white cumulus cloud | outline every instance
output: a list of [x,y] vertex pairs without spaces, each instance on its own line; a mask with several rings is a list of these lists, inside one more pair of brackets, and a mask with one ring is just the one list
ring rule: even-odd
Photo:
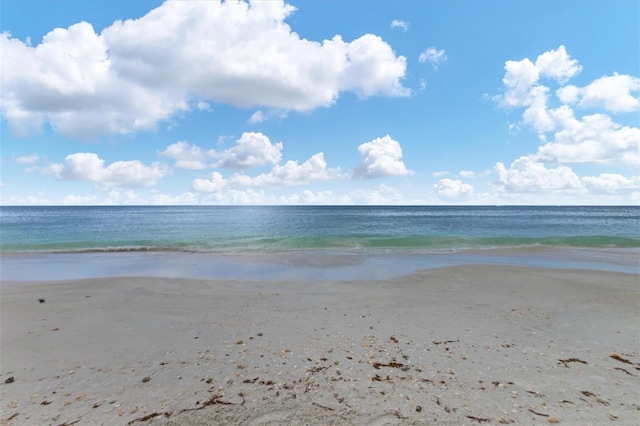
[[498,190],[511,193],[534,193],[552,190],[556,191],[560,190],[564,191],[569,190],[580,190],[582,186],[580,179],[569,167],[561,165],[554,168],[547,168],[544,163],[540,162],[529,156],[523,156],[514,161],[507,169],[503,163],[498,162],[494,168],[498,175],[495,184]]
[[376,178],[388,176],[395,176],[412,174],[413,172],[407,169],[402,159],[403,155],[400,144],[388,135],[362,144],[357,148],[362,158],[362,162],[354,169],[354,178]]
[[628,178],[619,174],[604,173],[596,177],[588,176],[582,178],[582,181],[587,188],[593,193],[615,194],[623,192],[628,192],[636,190],[640,190],[640,177],[636,176]]
[[323,153],[317,153],[300,165],[297,161],[289,160],[283,165],[275,165],[269,173],[265,173],[252,177],[242,174],[235,174],[229,179],[230,183],[240,186],[255,186],[259,187],[270,186],[286,186],[306,184],[311,181],[338,178],[342,176],[340,169],[328,167]]
[[223,168],[245,168],[269,164],[276,164],[281,160],[283,146],[282,142],[272,143],[266,135],[258,132],[244,132],[234,147],[224,151],[212,151],[211,155],[219,160],[216,166]]
[[219,192],[227,187],[227,183],[222,175],[218,172],[214,171],[209,179],[204,179],[198,178],[194,180],[193,187],[194,190],[200,192]]
[[460,180],[454,180],[446,178],[439,181],[439,182],[433,185],[434,192],[436,193],[438,197],[447,199],[448,200],[454,200],[463,199],[467,197],[473,193],[473,188],[471,185],[464,183]]
[[628,112],[632,112],[638,110],[640,106],[640,99],[631,93],[640,91],[640,78],[629,75],[623,75],[615,73],[610,76],[604,76],[595,80],[586,86],[581,88],[571,85],[563,87],[558,90],[558,96],[563,102],[571,104],[577,103],[581,108],[596,108],[601,107],[608,111],[615,113]]
[[170,158],[175,160],[175,167],[179,168],[197,170],[203,169],[207,167],[206,160],[206,154],[201,148],[183,141],[179,141],[169,146],[159,155]]
[[7,31],[0,35],[1,67],[1,114],[15,134],[26,134],[39,131],[46,122],[56,131],[74,137],[91,137],[101,134],[120,134],[153,129],[162,121],[193,108],[207,110],[209,102],[226,103],[241,107],[263,107],[284,110],[308,111],[333,104],[344,91],[362,96],[409,96],[411,91],[402,85],[406,70],[406,58],[395,54],[390,45],[376,35],[366,34],[352,41],[344,41],[340,35],[321,41],[302,39],[285,21],[295,8],[281,1],[261,2],[225,1],[166,2],[140,18],[114,22],[98,34],[87,21],[51,30],[36,47],[12,37]]
[[577,60],[571,59],[566,50],[565,46],[561,45],[557,50],[552,50],[542,53],[536,60],[535,65],[541,76],[555,79],[560,83],[564,83],[577,74],[582,71],[582,67]]
[[76,153],[67,156],[62,163],[55,163],[43,169],[43,173],[52,175],[61,180],[74,180],[95,182],[99,188],[105,190],[115,188],[134,188],[154,185],[159,179],[168,174],[168,169],[164,164],[154,163],[149,166],[145,165],[138,160],[113,162],[105,168],[105,161],[101,159],[94,153]]

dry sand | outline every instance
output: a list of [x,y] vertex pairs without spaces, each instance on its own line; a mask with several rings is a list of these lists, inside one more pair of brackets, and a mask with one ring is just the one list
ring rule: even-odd
[[1,297],[1,423],[21,425],[272,424],[535,424],[640,424],[640,282],[637,274],[478,265],[429,270],[392,280],[372,282],[254,282],[140,278],[113,278],[57,282],[2,282]]

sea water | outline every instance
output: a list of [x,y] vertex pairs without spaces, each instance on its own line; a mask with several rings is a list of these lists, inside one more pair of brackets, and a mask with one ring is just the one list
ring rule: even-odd
[[182,207],[168,206],[110,207],[0,207],[0,249],[2,253],[31,252],[146,251],[217,252],[272,252],[310,250],[334,250],[354,252],[423,251],[539,246],[600,247],[640,247],[640,207],[407,207],[317,206],[188,206]]
[[[392,265],[411,264],[411,269],[420,269],[420,265],[440,264],[467,258],[468,264],[488,256],[496,260],[495,253],[503,253],[500,263],[515,257],[503,255],[522,249],[568,253],[578,250],[596,250],[608,253],[605,264],[616,264],[617,252],[631,257],[640,252],[640,206],[566,206],[560,207],[494,206],[452,207],[430,206],[102,206],[0,207],[0,271],[2,279],[33,278],[24,270],[36,264],[37,270],[29,273],[43,275],[45,267],[59,277],[61,262],[80,263],[74,270],[85,270],[88,263],[97,275],[145,274],[170,276],[183,265],[192,261],[201,268],[197,275],[224,277],[231,264],[239,263],[238,270],[254,269],[258,275],[272,271],[283,271],[282,265],[321,271],[326,274],[329,267],[357,270],[386,262]],[[441,256],[457,252],[454,258]],[[525,263],[536,262],[529,255]],[[599,263],[591,257],[590,263]],[[231,260],[228,255],[238,255]]]

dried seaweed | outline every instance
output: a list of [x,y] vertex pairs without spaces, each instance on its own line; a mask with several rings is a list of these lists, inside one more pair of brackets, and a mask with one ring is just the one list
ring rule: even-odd
[[529,411],[534,414],[540,416],[544,417],[548,417],[551,415],[547,414],[538,412],[534,410],[530,407],[529,406],[528,411]]
[[380,369],[382,367],[401,368],[405,365],[394,361],[386,364],[384,364],[379,362],[375,362],[372,366],[376,369]]
[[58,426],[71,426],[79,422],[80,422],[81,419],[76,419],[75,421],[71,422],[67,422],[57,425]]
[[455,340],[451,340],[441,341],[439,342],[433,341],[433,344],[437,345],[444,344],[454,343],[458,343],[460,341],[457,339]]
[[631,376],[635,376],[635,375],[624,369],[620,367],[616,367],[613,369],[617,370],[622,371]]
[[480,423],[486,422],[490,422],[492,420],[488,418],[482,418],[469,415],[466,416],[466,417],[472,420],[476,421]]
[[569,358],[567,359],[559,359],[560,362],[564,364],[575,362],[586,364],[588,364],[587,362],[578,358]]
[[634,363],[627,359],[623,358],[619,355],[616,353],[614,353],[609,356],[614,359],[627,364],[634,365]]
[[163,416],[167,418],[169,418],[172,414],[172,412],[167,411],[169,412],[154,412],[150,414],[132,420],[127,423],[127,425],[130,425],[136,422],[145,422],[151,419],[159,416]]

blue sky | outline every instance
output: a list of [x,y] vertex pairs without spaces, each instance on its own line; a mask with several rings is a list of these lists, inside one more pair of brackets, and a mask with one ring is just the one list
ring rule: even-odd
[[0,201],[3,205],[42,204],[637,204],[640,200],[640,77],[640,7],[637,1],[294,1],[228,2],[90,1],[1,1],[1,101]]

